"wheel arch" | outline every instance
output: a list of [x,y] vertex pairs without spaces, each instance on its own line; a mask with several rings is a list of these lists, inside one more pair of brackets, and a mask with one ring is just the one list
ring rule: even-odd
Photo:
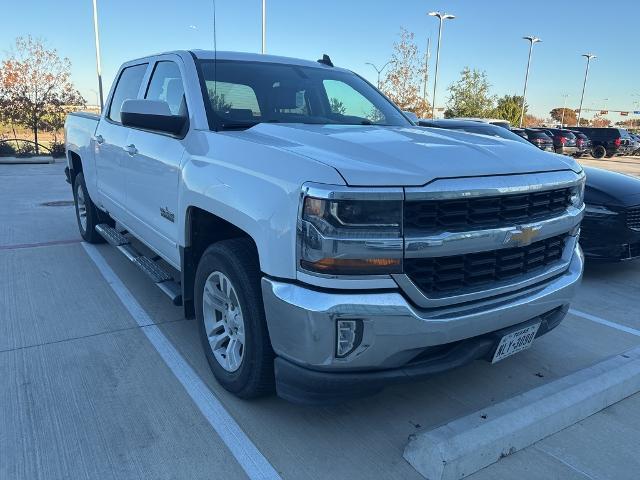
[[194,297],[194,284],[195,274],[200,258],[209,245],[224,240],[235,238],[245,238],[250,239],[259,262],[259,255],[257,245],[254,238],[246,231],[229,221],[202,208],[193,205],[186,208],[185,219],[184,246],[180,246],[181,280],[184,312],[186,318],[193,318],[195,314],[193,301]]

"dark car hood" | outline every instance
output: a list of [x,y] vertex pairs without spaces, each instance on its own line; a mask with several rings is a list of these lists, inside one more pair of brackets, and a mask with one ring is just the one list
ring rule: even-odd
[[563,170],[580,171],[580,167],[573,159],[545,152],[519,142],[456,131],[431,128],[415,127],[279,124],[260,124],[246,131],[233,133],[248,141],[255,141],[304,156],[331,166],[338,171],[349,185],[362,186],[421,186],[437,178],[443,178],[514,174]]
[[592,167],[584,167],[586,179],[585,202],[589,204],[631,206],[640,204],[640,179],[635,177],[619,173]]

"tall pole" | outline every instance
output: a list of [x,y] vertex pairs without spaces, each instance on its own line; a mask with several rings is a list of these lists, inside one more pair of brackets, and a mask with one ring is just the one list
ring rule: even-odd
[[580,103],[577,120],[576,126],[580,126],[580,123],[583,103],[586,86],[588,75],[589,70],[590,60],[596,58],[596,56],[592,54],[583,54],[582,56],[586,58],[587,60],[584,80]]
[[452,19],[456,16],[448,14],[444,14],[440,12],[429,12],[428,15],[437,17],[439,20],[438,41],[437,46],[436,61],[434,77],[434,84],[432,102],[432,118],[435,118],[435,114],[436,96],[438,75],[440,51],[443,23],[445,19]]
[[564,94],[563,97],[564,97],[563,108],[561,116],[561,128],[564,128],[564,119],[568,94]]
[[374,64],[370,62],[365,62],[366,65],[369,65],[373,67],[377,73],[377,86],[378,90],[380,90],[381,84],[380,80],[380,76],[381,74],[384,70],[392,61],[388,61],[388,62],[384,64],[381,68],[379,68]]
[[431,39],[430,37],[428,38],[427,49],[425,55],[424,79],[423,96],[424,100],[426,101],[427,97],[428,71],[428,65],[430,57],[430,47]]
[[266,54],[266,0],[262,0],[262,50],[262,54]]
[[530,45],[527,66],[523,93],[521,113],[519,127],[522,128],[524,119],[525,111],[526,94],[532,54],[533,47],[534,43],[542,42],[540,41],[542,40],[534,36],[526,36],[522,38],[529,41]]
[[96,59],[97,75],[98,81],[99,103],[100,113],[102,113],[104,103],[103,98],[103,90],[101,70],[101,59],[99,37],[98,19],[97,6],[97,0],[93,0],[93,11],[94,29],[95,37]]

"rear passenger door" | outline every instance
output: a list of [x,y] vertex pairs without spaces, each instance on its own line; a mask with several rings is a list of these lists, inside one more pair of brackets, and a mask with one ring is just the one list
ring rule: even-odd
[[95,140],[96,185],[99,192],[99,200],[103,207],[111,213],[113,217],[121,221],[125,220],[126,185],[124,173],[127,157],[125,150],[130,129],[122,125],[120,115],[122,104],[126,99],[137,99],[147,70],[148,62],[135,65],[125,66],[121,71],[117,79],[115,87],[96,131]]
[[[146,241],[154,250],[176,266],[179,264],[177,209],[178,209],[178,189],[182,158],[185,150],[181,140],[186,134],[186,130],[179,135],[131,128],[127,143],[133,153],[127,156],[124,171],[127,184],[127,208],[131,221],[130,228]],[[152,72],[145,88],[144,99],[166,101],[172,113],[189,117],[189,112],[184,90],[183,74],[180,67],[182,61],[177,55],[160,56],[152,66]]]

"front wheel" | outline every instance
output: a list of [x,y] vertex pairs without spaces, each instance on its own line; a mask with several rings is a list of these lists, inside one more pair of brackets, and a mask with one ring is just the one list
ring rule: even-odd
[[211,369],[218,382],[227,390],[242,398],[253,398],[272,393],[274,389],[273,352],[269,338],[265,317],[260,284],[261,277],[255,248],[249,239],[230,239],[213,244],[203,254],[198,265],[195,281],[195,299],[196,317],[205,354]]
[[87,242],[97,244],[105,241],[95,230],[96,225],[102,222],[101,213],[94,204],[89,196],[83,174],[84,173],[80,172],[75,176],[74,187],[74,199],[77,221],[81,236]]

